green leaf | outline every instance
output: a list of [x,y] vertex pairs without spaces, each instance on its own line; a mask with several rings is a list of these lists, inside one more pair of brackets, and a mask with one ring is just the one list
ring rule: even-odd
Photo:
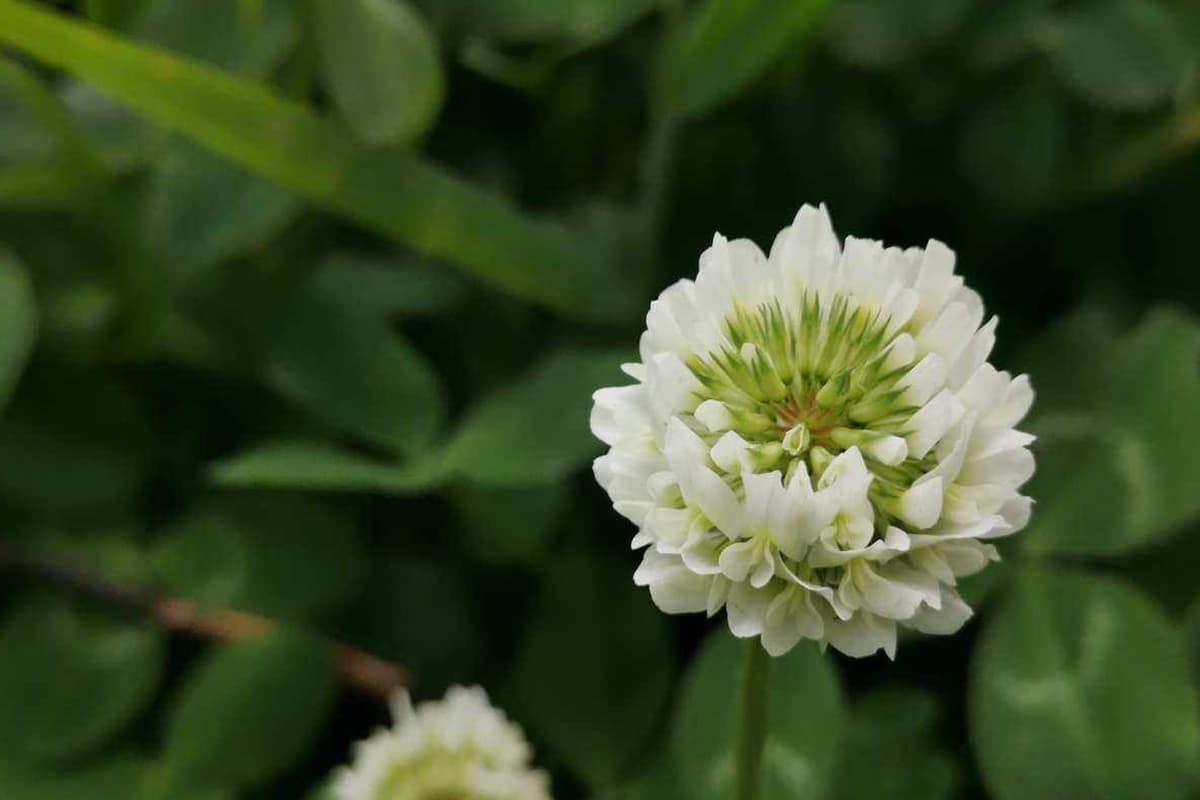
[[333,656],[322,643],[299,635],[281,632],[260,640],[218,647],[189,677],[170,716],[166,740],[166,756],[173,777],[184,784],[219,788],[258,785],[290,767],[312,745],[334,703]]
[[1140,111],[1162,103],[1183,80],[1190,66],[1190,54],[1175,15],[1158,3],[1141,0],[1103,0],[1070,9],[1045,20],[1036,35],[1059,79],[1082,99],[1097,106],[1116,111]]
[[1004,608],[987,627],[973,663],[970,701],[972,741],[989,790],[999,800],[1028,800],[1103,797],[1115,800],[1173,800],[1191,795],[1200,774],[1200,730],[1195,691],[1190,684],[1184,646],[1178,631],[1139,593],[1113,580],[1067,572],[1037,571],[1023,575]]
[[659,755],[650,767],[631,780],[626,781],[617,786],[606,788],[593,796],[594,800],[685,800],[686,796],[682,784],[674,767],[674,763],[670,758]]
[[698,116],[720,105],[760,77],[788,50],[800,47],[822,19],[828,0],[705,0],[689,11],[665,44],[657,86],[662,104],[669,110],[686,117]]
[[272,344],[268,372],[270,382],[292,401],[327,424],[375,444],[401,452],[412,452],[422,448],[436,436],[443,417],[443,398],[439,379],[418,351],[391,330],[386,321],[320,293],[310,286],[300,291],[290,303]]
[[212,468],[213,480],[220,486],[244,488],[263,488],[406,494],[420,493],[440,484],[446,477],[446,469],[436,460],[415,460],[406,464],[387,463],[367,458],[323,443],[300,440],[289,440],[264,444],[216,463]]
[[609,40],[660,5],[657,0],[491,0],[465,3],[457,21],[476,35],[496,41],[514,43],[548,42],[587,46]]
[[259,85],[150,47],[135,45],[45,9],[12,0],[0,0],[0,41],[86,81],[161,124],[334,213],[338,213],[422,253],[453,263],[492,287],[563,312],[607,322],[631,317],[636,304],[628,289],[613,279],[614,259],[607,250],[557,224],[521,214],[504,200],[467,184],[426,161],[399,149],[363,149],[339,126],[319,118],[303,107]]
[[78,514],[94,521],[97,512],[117,509],[133,501],[141,491],[153,442],[137,398],[107,375],[61,363],[37,363],[27,372],[10,408],[0,422],[0,495],[19,508],[33,510],[49,520]]
[[436,694],[451,684],[470,682],[476,673],[484,647],[486,630],[482,629],[472,602],[479,586],[457,564],[423,557],[382,555],[375,559],[376,568],[366,594],[367,602],[362,614],[363,634],[373,652],[403,664],[418,676],[422,692]]
[[295,196],[275,185],[235,167],[204,150],[179,142],[159,161],[149,187],[146,218],[147,238],[164,262],[168,272],[180,279],[185,279],[195,272],[265,244],[294,219],[300,210],[300,204]]
[[499,564],[534,564],[547,549],[556,523],[567,508],[570,488],[565,480],[541,486],[514,488],[489,488],[466,483],[455,487],[449,495],[462,524],[467,549],[484,560]]
[[121,798],[125,800],[150,800],[144,796],[148,766],[141,759],[120,756],[97,763],[90,763],[68,769],[36,771],[0,764],[0,796],[14,800],[79,800],[83,798]]
[[134,27],[133,33],[138,38],[185,56],[205,61],[222,68],[265,78],[296,43],[298,32],[293,4],[288,0],[207,0],[201,5],[185,0],[154,0]]
[[38,315],[31,281],[23,265],[12,252],[0,246],[0,411],[6,405],[29,357],[36,336]]
[[282,495],[235,497],[189,515],[158,541],[153,557],[157,573],[171,594],[184,597],[211,608],[233,608],[260,613],[274,618],[307,619],[338,606],[354,593],[365,569],[366,557],[356,529],[326,506],[310,498]]
[[334,101],[356,133],[370,144],[405,143],[417,138],[431,126],[444,99],[444,80],[434,37],[418,13],[404,0],[312,0],[315,16],[317,37],[324,75]]
[[846,0],[833,5],[829,16],[828,37],[831,49],[841,60],[859,67],[874,69],[893,68],[912,60],[944,40],[953,32],[972,6],[972,0]]
[[[958,767],[951,755],[940,748],[934,740],[934,730],[940,710],[933,692],[897,685],[872,690],[855,701],[833,795],[834,800],[867,800],[871,798],[887,798],[891,800],[948,800],[954,796],[958,779]],[[872,753],[871,769],[863,769],[862,758],[864,753]]]
[[336,251],[322,262],[311,282],[318,293],[335,299],[342,306],[357,309],[360,314],[385,316],[398,315],[403,317],[432,315],[445,310],[459,300],[464,292],[465,284],[454,273],[400,254],[364,254]]
[[967,121],[959,141],[958,157],[959,169],[982,199],[997,212],[1009,214],[1031,213],[1052,204],[1061,190],[1060,183],[1068,145],[1065,110],[1054,81],[1035,79],[1021,82],[977,103]]
[[484,399],[467,417],[446,447],[445,459],[455,472],[483,485],[516,487],[547,483],[565,475],[601,449],[588,429],[592,392],[620,380],[619,365],[632,357],[626,352],[567,349],[551,354],[519,380]]
[[[594,455],[601,447],[591,434],[588,426],[592,392],[621,378],[617,367],[631,355],[622,351],[565,349],[549,355],[528,374],[491,395],[474,408],[444,445],[401,464],[367,459],[327,445],[298,441],[270,443],[220,462],[213,467],[214,480],[226,486],[357,491],[409,494],[428,490],[458,476],[487,487],[510,488],[543,486],[562,478]],[[322,392],[336,391],[338,386],[317,385]]]
[[[814,645],[804,643],[785,656],[771,661],[768,703],[767,736],[763,757],[763,798],[822,798],[833,788],[844,721],[843,700],[837,677],[828,659]],[[731,795],[734,784],[734,752],[745,644],[721,629],[708,637],[685,678],[673,730],[673,750],[678,773],[685,778],[688,796],[702,800],[723,800]]]
[[667,622],[645,593],[632,584],[625,566],[574,555],[551,566],[515,663],[512,683],[513,705],[522,720],[544,737],[576,772],[585,777],[594,788],[613,783],[644,749],[665,706],[672,679],[672,650]]
[[61,599],[40,598],[22,603],[9,615],[0,634],[0,720],[0,743],[5,759],[41,763],[74,758],[105,743],[134,719],[154,696],[163,668],[166,646],[159,631],[109,617],[84,613]]
[[[1135,331],[1118,336],[1101,316],[1085,313],[1068,320],[1032,349],[1037,354],[1028,360],[1036,386],[1043,395],[1029,429],[1040,436],[1038,473],[1028,490],[1039,501],[1032,530],[1022,537],[1027,552],[1043,554],[1114,554],[1145,546],[1200,515],[1200,497],[1194,490],[1194,477],[1200,470],[1200,418],[1180,413],[1178,409],[1200,407],[1200,323],[1180,311],[1161,309],[1151,312]],[[1075,365],[1068,371],[1061,366],[1068,363]]]

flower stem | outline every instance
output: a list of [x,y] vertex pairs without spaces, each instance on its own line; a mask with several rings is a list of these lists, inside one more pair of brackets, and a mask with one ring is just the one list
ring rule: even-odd
[[735,800],[758,800],[761,783],[761,761],[766,738],[767,704],[770,658],[756,638],[746,643],[739,725],[736,747],[736,787]]

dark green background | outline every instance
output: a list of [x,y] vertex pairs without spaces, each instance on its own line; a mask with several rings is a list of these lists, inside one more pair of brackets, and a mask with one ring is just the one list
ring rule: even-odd
[[437,697],[450,682],[479,682],[528,732],[561,800],[686,800],[729,796],[740,655],[720,622],[662,616],[632,583],[631,526],[612,511],[586,467],[599,448],[586,429],[592,389],[621,382],[651,296],[695,267],[714,230],[768,245],[802,203],[827,202],[839,232],[916,246],[935,236],[958,250],[960,271],[1002,321],[994,364],[1032,374],[1039,397],[1027,427],[1038,434],[1034,524],[1002,548],[1006,559],[963,587],[979,614],[957,637],[903,640],[897,660],[851,661],[805,644],[774,664],[764,784],[767,799],[1193,800],[1200,796],[1200,722],[1195,695],[1200,637],[1200,280],[1195,242],[1200,218],[1200,4],[1185,0],[108,0],[50,3],[0,1],[0,527],[6,552],[79,565],[110,582],[272,617],[280,633],[252,644],[213,644],[163,632],[14,567],[0,573],[0,796],[7,800],[309,798],[370,728],[386,720],[386,708],[336,680],[325,640],[340,639],[411,668],[418,700]]

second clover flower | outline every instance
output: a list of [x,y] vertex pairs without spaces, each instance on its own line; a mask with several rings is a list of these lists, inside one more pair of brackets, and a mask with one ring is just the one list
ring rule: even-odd
[[596,391],[591,430],[611,448],[593,468],[618,511],[639,527],[632,545],[647,548],[634,578],[666,613],[727,611],[729,628],[739,637],[760,636],[766,651],[779,656],[807,637],[854,656],[895,651],[897,623],[929,633],[953,633],[972,613],[954,588],[957,578],[975,573],[998,556],[989,539],[1019,531],[1029,519],[1031,501],[1018,490],[1033,473],[1032,436],[1015,429],[1033,401],[1029,380],[996,370],[987,360],[994,343],[996,318],[985,321],[982,301],[954,272],[954,253],[939,242],[904,250],[853,237],[840,246],[824,208],[803,207],[765,256],[753,242],[717,237],[701,257],[698,278],[677,282],[652,303],[640,345],[641,361],[623,367],[637,383]]

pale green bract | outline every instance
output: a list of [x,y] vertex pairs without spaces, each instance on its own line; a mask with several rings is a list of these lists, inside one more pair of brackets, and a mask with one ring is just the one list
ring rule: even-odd
[[977,572],[999,556],[988,540],[1016,532],[1027,524],[1032,502],[1018,491],[1033,473],[1032,436],[1015,429],[1034,399],[1027,376],[1014,378],[986,362],[994,343],[996,318],[984,322],[983,302],[954,272],[955,254],[938,241],[905,250],[851,237],[841,247],[825,209],[806,206],[777,237],[768,257],[751,241],[718,236],[701,257],[698,277],[673,284],[650,306],[639,362],[623,367],[636,384],[596,391],[591,426],[611,450],[596,460],[593,470],[618,511],[639,527],[632,546],[647,549],[634,577],[667,613],[727,611],[729,627],[739,637],[759,636],[767,652],[781,656],[806,637],[857,657],[883,650],[894,658],[898,624],[939,635],[957,631],[972,613],[954,588],[957,579]]
[[335,776],[332,794],[339,800],[533,800],[550,800],[548,775],[531,767],[532,752],[521,730],[492,705],[482,688],[451,687],[443,700],[422,703],[414,708],[407,693],[401,693],[392,701],[394,727],[379,730],[357,746],[353,763]]

